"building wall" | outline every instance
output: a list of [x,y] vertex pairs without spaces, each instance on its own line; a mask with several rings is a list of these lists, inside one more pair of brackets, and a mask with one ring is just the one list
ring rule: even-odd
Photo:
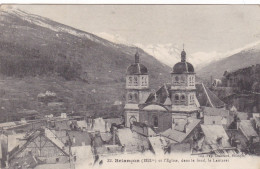
[[69,158],[70,157],[65,154],[57,147],[47,139],[45,137],[39,136],[37,138],[33,140],[19,153],[13,159],[25,157],[29,155],[32,155],[38,158],[44,162],[45,163],[62,163],[68,161]]
[[[170,128],[172,123],[171,113],[164,111],[148,111],[142,110],[140,113],[140,122],[143,122],[149,126],[152,126],[156,131],[157,132],[161,132],[166,130]],[[155,123],[157,117],[158,121],[156,125]]]
[[131,125],[131,121],[135,120],[136,122],[140,122],[139,111],[135,111],[127,110],[125,113],[125,125],[126,127],[130,127]]

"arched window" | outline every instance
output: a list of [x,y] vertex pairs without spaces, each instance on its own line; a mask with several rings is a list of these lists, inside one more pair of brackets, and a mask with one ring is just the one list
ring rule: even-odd
[[136,92],[134,95],[135,98],[133,99],[137,100],[138,98],[138,94]]
[[175,100],[178,101],[179,101],[179,95],[177,94],[175,94]]
[[184,83],[185,81],[185,76],[183,76],[185,75],[181,76],[181,83]]
[[153,125],[154,127],[158,127],[158,117],[157,116],[153,116]]
[[184,93],[181,97],[182,102],[184,99],[185,101],[185,97]]
[[138,86],[138,77],[136,76],[134,76],[134,86]]
[[131,92],[130,94],[129,92],[128,97],[129,101],[132,101],[133,99]]
[[129,77],[129,86],[132,86],[133,81],[132,77]]
[[179,81],[179,77],[177,76],[175,76],[175,81],[178,82]]
[[142,86],[145,86],[145,77],[143,77],[142,76],[141,81]]

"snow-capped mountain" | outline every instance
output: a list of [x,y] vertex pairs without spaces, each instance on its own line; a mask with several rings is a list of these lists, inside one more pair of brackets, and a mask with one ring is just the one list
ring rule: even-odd
[[[150,44],[146,45],[138,43],[134,44],[128,44],[130,46],[136,46],[143,49],[146,52],[161,62],[171,67],[176,63],[180,61],[180,54],[183,48],[177,44],[167,43],[169,44]],[[214,51],[210,52],[201,52],[189,53],[186,48],[187,57],[187,61],[188,61],[193,64],[193,65],[198,71],[209,64],[216,62],[242,51],[256,48],[260,44],[260,40],[256,42],[252,43],[239,48],[228,51],[223,53]],[[108,33],[102,32],[100,33],[94,33],[96,34],[103,38],[118,44],[127,44],[127,40],[123,37],[119,35],[113,35]]]
[[225,71],[232,71],[253,65],[260,64],[260,43],[256,41],[256,43],[248,45],[246,47],[236,50],[233,54],[214,62],[212,62],[198,70],[197,72],[198,76],[199,76],[204,79],[209,80],[211,76],[214,78],[221,78],[223,75]]

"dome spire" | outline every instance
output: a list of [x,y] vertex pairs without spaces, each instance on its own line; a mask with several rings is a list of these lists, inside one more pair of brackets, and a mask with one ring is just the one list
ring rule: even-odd
[[137,48],[137,50],[135,56],[135,63],[139,63],[140,59],[139,53]]
[[181,62],[186,62],[186,53],[184,49],[184,43],[183,45],[183,51],[181,53]]

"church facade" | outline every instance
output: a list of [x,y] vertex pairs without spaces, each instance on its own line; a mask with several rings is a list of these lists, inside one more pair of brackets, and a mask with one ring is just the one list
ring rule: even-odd
[[162,132],[168,129],[173,127],[181,121],[189,124],[188,117],[197,118],[199,111],[199,105],[198,101],[196,97],[195,76],[195,72],[192,64],[186,61],[186,52],[183,50],[181,53],[181,61],[175,64],[169,77],[171,80],[171,84],[163,84],[161,88],[157,91],[153,93],[150,92],[149,83],[149,74],[148,70],[144,65],[140,63],[140,57],[138,53],[136,53],[135,58],[135,63],[131,64],[127,69],[126,78],[126,93],[125,116],[125,123],[126,127],[130,127],[136,122],[140,122],[152,127],[156,132]]

